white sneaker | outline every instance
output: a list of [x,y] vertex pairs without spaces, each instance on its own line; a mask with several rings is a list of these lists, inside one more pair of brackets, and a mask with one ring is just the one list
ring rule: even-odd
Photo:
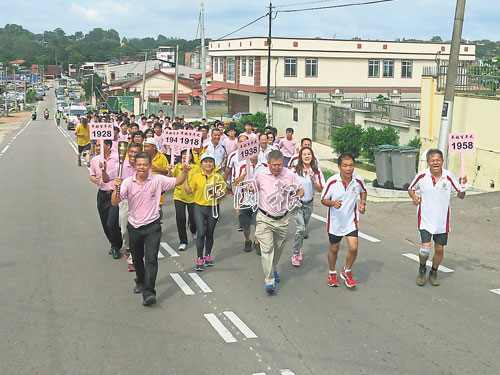
[[185,251],[187,247],[187,246],[186,244],[182,244],[182,242],[179,246],[178,250],[181,251]]
[[193,241],[194,240],[198,239],[197,238],[197,232],[193,233],[192,234]]

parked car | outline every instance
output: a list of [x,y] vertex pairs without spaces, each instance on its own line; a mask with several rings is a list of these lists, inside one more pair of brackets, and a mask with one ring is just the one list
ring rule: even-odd
[[58,111],[63,112],[65,108],[69,106],[69,104],[65,101],[63,101],[58,104]]
[[250,113],[239,112],[235,114],[234,114],[232,118],[235,122],[239,121],[240,119],[246,116],[250,116],[254,114]]

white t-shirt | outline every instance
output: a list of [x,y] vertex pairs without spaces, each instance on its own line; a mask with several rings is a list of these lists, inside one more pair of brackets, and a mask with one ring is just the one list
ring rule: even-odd
[[[297,172],[294,168],[292,172],[296,173],[304,189],[304,194],[300,201],[307,202],[311,201],[314,197],[315,190],[312,182],[309,176],[308,172],[304,172],[303,176],[297,173]],[[322,189],[325,187],[325,182],[324,177],[322,172],[319,168],[318,171],[314,176],[315,183],[319,183]]]
[[409,190],[420,191],[421,202],[417,209],[417,222],[419,230],[425,230],[432,234],[450,233],[450,218],[451,214],[450,205],[450,199],[452,195],[456,195],[459,191],[459,183],[455,176],[450,171],[443,168],[441,177],[437,182],[431,174],[430,169],[427,169],[418,173],[410,185]]
[[339,210],[333,207],[328,207],[327,228],[327,233],[339,236],[344,236],[358,229],[359,213],[357,199],[359,194],[367,191],[362,177],[354,173],[351,181],[348,186],[344,186],[339,172],[328,179],[321,195],[321,199],[342,200],[342,204]]
[[[227,168],[232,169],[234,169],[235,165],[235,164],[239,162],[239,159],[237,150],[235,150],[228,156],[227,163]],[[229,177],[232,179],[232,172]]]
[[211,142],[207,144],[203,147],[206,151],[211,153],[214,155],[217,168],[221,169],[220,168],[224,167],[222,164],[227,155],[226,149],[222,141],[219,141],[219,142],[215,147],[212,142]]
[[[295,153],[290,160],[288,166],[286,166],[290,169],[294,168],[297,164],[298,163],[299,153]],[[318,168],[320,167],[319,160],[316,155],[314,157],[316,161]]]

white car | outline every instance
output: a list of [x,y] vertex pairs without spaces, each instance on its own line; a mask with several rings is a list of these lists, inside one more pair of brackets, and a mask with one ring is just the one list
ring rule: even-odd
[[67,125],[67,129],[70,130],[74,130],[75,128],[74,122],[77,118],[77,115],[84,116],[87,112],[87,108],[84,106],[70,106],[65,108],[65,110],[63,113],[64,116],[65,111],[68,110],[66,119]]

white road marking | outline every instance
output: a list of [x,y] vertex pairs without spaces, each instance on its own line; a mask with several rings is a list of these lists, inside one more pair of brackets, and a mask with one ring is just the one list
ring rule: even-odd
[[164,259],[165,257],[161,251],[159,249],[158,254],[158,259]]
[[204,314],[204,316],[212,326],[217,332],[224,340],[227,343],[233,343],[237,342],[237,340],[222,323],[217,317],[215,314],[211,313],[207,314]]
[[[368,235],[358,231],[358,236],[367,240],[374,243],[381,242],[380,240]],[[327,219],[319,215],[313,213],[311,216],[316,219],[321,221],[325,223],[327,223]]]
[[68,142],[69,144],[75,152],[77,154],[78,154],[78,150],[75,145],[66,133],[59,127],[56,128],[61,132]]
[[265,372],[262,372],[258,373],[254,373],[251,375],[266,375],[266,373]]
[[489,291],[500,295],[500,289],[493,289],[491,290]]
[[212,290],[203,280],[197,273],[187,273],[200,288],[204,293],[210,293],[214,292]]
[[171,257],[179,257],[179,254],[175,251],[165,242],[161,242],[161,246],[169,253]]
[[187,284],[178,273],[170,273],[170,275],[181,289],[184,293],[186,295],[192,295],[196,294],[194,292]]
[[233,324],[244,334],[246,338],[257,338],[257,335],[232,311],[224,311],[223,314],[227,316],[226,317],[230,319]]
[[11,145],[7,145],[0,153],[3,154],[7,151],[10,146]]
[[[411,253],[404,253],[406,254],[401,254],[404,256],[415,261],[420,262],[419,256],[415,254]],[[439,271],[446,273],[450,273],[454,272],[453,270],[444,266],[440,265],[438,268]],[[427,259],[426,265],[428,266],[432,266],[432,261],[428,260]]]
[[280,374],[283,375],[295,375],[295,373],[289,369],[282,369],[281,371],[280,369]]

